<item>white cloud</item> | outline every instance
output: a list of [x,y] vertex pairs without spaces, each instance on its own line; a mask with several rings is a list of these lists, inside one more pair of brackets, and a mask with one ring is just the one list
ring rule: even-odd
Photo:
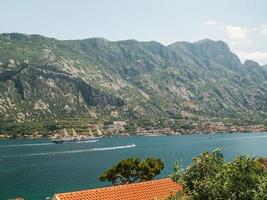
[[[260,26],[252,27],[246,28],[248,27],[243,27],[236,25],[231,25],[229,24],[227,25],[218,21],[209,20],[205,22],[205,25],[209,26],[213,26],[213,28],[217,28],[220,32],[225,34],[228,37],[224,39],[229,44],[231,48],[235,49],[234,51],[239,57],[242,61],[249,60],[253,60],[261,64],[261,65],[266,64],[267,64],[267,51],[260,51],[249,52],[245,51],[252,48],[250,47],[254,47],[253,49],[257,48],[260,42],[264,42],[263,34],[267,36],[267,24],[263,24]],[[256,36],[257,38],[254,37]]]
[[261,64],[266,64],[267,62],[267,52],[264,52],[256,51],[254,52],[237,52],[237,54],[242,61],[248,60],[248,59],[257,61],[258,62]]
[[226,25],[224,29],[229,38],[233,40],[242,40],[247,38],[247,34],[248,30],[245,28],[244,28],[237,26]]
[[235,41],[239,40],[239,43],[241,42],[240,40],[245,40],[246,43],[250,43],[248,39],[247,38],[247,33],[250,31],[246,28],[238,26],[226,25],[222,23],[213,20],[209,20],[205,22],[205,25],[210,26],[215,26],[220,29],[220,30],[225,32],[225,34],[231,39],[229,40]]
[[230,44],[234,46],[237,46],[243,44],[249,45],[254,43],[252,41],[247,39],[248,40],[234,40],[230,41]]
[[262,26],[261,24],[261,34],[266,35],[267,35],[267,24],[263,24]]
[[212,26],[217,24],[217,22],[213,20],[209,20],[205,22],[205,25]]
[[252,29],[254,32],[258,32],[259,30],[259,28],[258,27],[255,27]]

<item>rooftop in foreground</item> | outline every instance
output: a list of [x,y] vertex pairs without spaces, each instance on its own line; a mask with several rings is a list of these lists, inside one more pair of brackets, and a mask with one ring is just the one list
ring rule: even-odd
[[154,199],[161,200],[165,199],[169,196],[177,192],[182,189],[182,186],[174,182],[168,178],[163,179],[130,184],[102,188],[86,190],[74,192],[54,194],[53,200],[106,200],[104,199],[111,200],[156,200]]

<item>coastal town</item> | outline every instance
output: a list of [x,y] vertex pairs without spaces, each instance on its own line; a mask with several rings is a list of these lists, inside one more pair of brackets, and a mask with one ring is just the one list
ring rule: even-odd
[[[196,121],[186,120],[180,121],[180,124],[173,126],[148,126],[146,127],[138,126],[133,130],[128,130],[128,121],[113,121],[107,124],[87,124],[79,125],[74,121],[76,123],[69,123],[68,126],[58,123],[58,129],[45,134],[36,131],[32,133],[31,132],[22,134],[18,133],[15,138],[40,139],[50,139],[56,137],[63,137],[63,128],[70,131],[74,130],[81,135],[108,136],[106,137],[127,136],[133,135],[140,136],[152,136],[175,135],[198,134],[203,134],[226,133],[233,133],[256,132],[263,132],[267,131],[267,126],[261,124],[257,125],[253,125],[244,123],[239,125],[228,122],[201,121]],[[0,133],[0,139],[9,139],[14,137],[10,134],[6,134]]]

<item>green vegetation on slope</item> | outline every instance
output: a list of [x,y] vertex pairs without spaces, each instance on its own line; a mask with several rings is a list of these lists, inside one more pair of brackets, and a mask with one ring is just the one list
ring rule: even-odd
[[170,123],[174,120],[185,119],[196,120],[215,119],[219,120],[240,118],[240,121],[258,122],[263,123],[266,118],[267,104],[267,82],[266,69],[251,60],[242,64],[237,56],[233,54],[225,43],[221,41],[203,40],[195,43],[179,42],[166,46],[154,41],[148,42],[139,42],[135,40],[130,40],[113,42],[100,38],[95,38],[80,40],[63,41],[36,35],[27,35],[16,33],[0,34],[0,112],[1,120],[29,121],[54,120],[75,117],[87,118],[93,121],[128,120],[130,124],[126,127],[131,131],[140,123],[143,127],[146,123],[158,126],[166,121]]

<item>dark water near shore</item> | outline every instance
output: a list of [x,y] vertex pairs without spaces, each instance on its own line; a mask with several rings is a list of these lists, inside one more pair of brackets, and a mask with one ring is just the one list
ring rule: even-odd
[[[110,167],[119,160],[129,157],[136,157],[145,158],[149,156],[160,158],[164,161],[166,166],[163,172],[156,178],[164,177],[171,173],[176,160],[180,160],[183,166],[187,166],[191,161],[192,157],[197,155],[204,151],[210,151],[218,147],[222,147],[224,156],[228,160],[239,154],[244,154],[262,156],[267,156],[267,133],[246,133],[244,134],[216,134],[211,138],[207,135],[144,137],[133,137],[103,138],[97,143],[69,144],[57,145],[44,140],[30,140],[0,141],[0,200],[5,200],[14,197],[22,197],[26,200],[42,200],[47,197],[51,197],[54,193],[79,190],[104,186],[109,184],[98,181],[98,175],[104,170]],[[136,147],[130,147],[130,145],[135,143]]]

